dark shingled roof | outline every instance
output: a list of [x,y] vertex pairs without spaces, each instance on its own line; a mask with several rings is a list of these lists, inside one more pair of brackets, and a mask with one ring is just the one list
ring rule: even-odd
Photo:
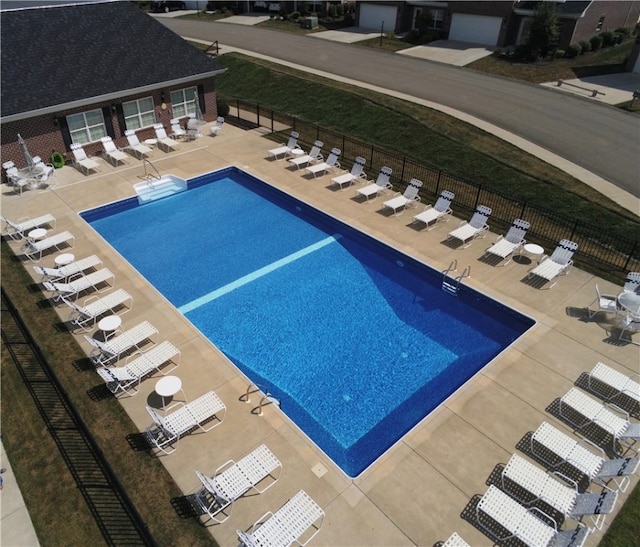
[[[589,6],[591,4],[591,0],[572,0],[568,1],[559,1],[555,2],[556,12],[559,16],[572,17],[580,17]],[[526,0],[517,2],[513,9],[518,10],[529,10],[534,11],[537,7],[540,1]]]
[[221,65],[191,45],[129,1],[94,3],[2,11],[0,40],[1,60],[1,118],[18,116],[22,114],[61,105],[71,106],[79,101],[89,98],[125,96],[137,88],[190,80],[211,76],[225,70]]

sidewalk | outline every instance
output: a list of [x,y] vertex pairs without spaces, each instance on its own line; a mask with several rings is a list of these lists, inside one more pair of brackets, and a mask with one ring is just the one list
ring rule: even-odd
[[0,508],[1,518],[0,545],[12,547],[27,547],[40,546],[19,487],[17,483],[3,445],[0,440],[0,467],[7,469],[2,475],[3,488],[0,492]]

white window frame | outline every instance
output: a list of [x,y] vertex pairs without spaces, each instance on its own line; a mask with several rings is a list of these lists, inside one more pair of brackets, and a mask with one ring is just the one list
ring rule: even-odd
[[[103,137],[108,135],[103,113],[101,109],[95,109],[88,111],[82,112],[66,116],[67,125],[69,129],[72,143],[77,144],[85,144],[98,141]],[[87,119],[87,115],[95,112],[99,113],[100,123],[90,123]],[[81,119],[83,123],[82,127],[73,128],[70,119]]]
[[[155,107],[154,109],[153,97],[149,96],[150,97],[144,97],[131,101],[124,102],[122,106],[126,129],[133,130],[137,130],[152,126],[156,122]],[[125,105],[135,105],[135,113],[127,115],[125,111]],[[150,123],[144,123],[144,116],[151,114],[151,119]],[[150,108],[145,109],[140,103],[144,101],[150,103]]]
[[193,87],[172,91],[170,94],[171,99],[173,118],[179,118],[188,116],[189,114],[193,114],[197,113],[196,102],[198,96],[197,91],[197,87]]

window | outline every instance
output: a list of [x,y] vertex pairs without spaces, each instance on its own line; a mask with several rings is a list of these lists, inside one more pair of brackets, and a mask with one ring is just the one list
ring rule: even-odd
[[596,29],[596,31],[600,31],[602,29],[605,18],[605,16],[601,16],[599,20]]
[[176,118],[188,116],[189,113],[194,114],[196,113],[197,87],[192,87],[171,92],[171,100],[173,113],[173,117]]
[[149,97],[128,102],[122,104],[126,129],[130,130],[134,130],[153,125],[156,121],[155,117],[153,99]]
[[72,143],[77,144],[83,144],[100,140],[102,137],[107,136],[107,133],[102,111],[99,109],[67,116],[66,118],[70,133]]
[[434,29],[441,30],[444,25],[445,16],[446,12],[444,9],[429,9],[429,28]]

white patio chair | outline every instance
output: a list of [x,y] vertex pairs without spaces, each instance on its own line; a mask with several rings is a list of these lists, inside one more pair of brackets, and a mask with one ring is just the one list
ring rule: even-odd
[[[640,458],[618,458],[610,460],[604,457],[604,450],[587,440],[583,440],[600,451],[602,455],[595,454],[576,439],[559,430],[547,422],[543,422],[533,434],[530,441],[531,452],[552,469],[564,463],[568,464],[583,474],[590,480],[608,489],[615,490],[609,486],[610,481],[615,484],[617,490],[624,492],[630,483],[630,476],[636,472],[640,464]],[[556,458],[550,458],[551,453]],[[538,449],[540,445],[544,450]]]
[[[207,432],[221,424],[224,420],[227,408],[214,391],[209,391],[195,400],[188,403],[164,417],[147,405],[146,409],[154,422],[145,429],[145,437],[152,446],[166,454],[170,454],[177,449],[178,442],[181,438],[197,428],[203,432]],[[207,427],[203,426],[211,420],[212,424]]]
[[95,291],[100,292],[110,287],[110,282],[115,279],[115,275],[107,268],[103,268],[94,272],[85,275],[81,273],[74,278],[65,283],[44,281],[43,285],[46,290],[53,293],[54,301],[59,301],[63,297],[77,299],[79,294],[88,291]]
[[[595,529],[601,530],[607,514],[613,511],[618,495],[618,491],[606,490],[600,493],[579,493],[575,482],[573,487],[560,482],[557,477],[569,482],[573,481],[557,472],[549,474],[544,470],[514,453],[502,473],[502,489],[525,506],[539,500],[549,505],[566,517],[578,520],[584,517],[589,517],[593,523]],[[514,483],[531,494],[533,500],[520,499],[515,490],[511,488],[510,482]]]
[[180,139],[187,140],[187,132],[182,126],[179,118],[174,118],[170,120],[170,128],[171,132],[169,136],[174,139],[178,140]]
[[128,145],[125,149],[130,151],[132,154],[140,159],[150,156],[152,153],[152,149],[148,146],[144,144],[140,143],[138,136],[134,130],[126,130],[125,133],[128,143]]
[[54,216],[50,214],[46,214],[35,218],[23,217],[13,221],[5,217],[0,217],[0,218],[5,224],[3,231],[3,233],[12,239],[16,240],[23,239],[28,232],[33,229],[48,226],[51,228],[55,228],[56,224],[56,220]]
[[209,131],[209,135],[214,137],[218,135],[218,133],[222,130],[224,123],[224,118],[225,117],[219,116],[214,124],[210,127]]
[[471,545],[461,538],[457,532],[453,532],[449,538],[445,541],[443,543],[441,547],[471,547]]
[[432,222],[434,227],[440,220],[448,221],[452,213],[451,204],[455,196],[454,193],[445,190],[440,195],[434,206],[426,205],[424,210],[420,213],[414,216],[414,222],[423,222],[426,226],[426,230],[430,230],[429,226]]
[[156,372],[166,375],[160,368],[170,363],[174,365],[170,370],[174,370],[179,366],[180,358],[180,350],[166,340],[144,352],[137,351],[128,357],[124,365],[117,367],[102,367],[97,369],[98,373],[105,382],[108,388],[116,397],[122,395],[132,396],[137,394],[140,383],[148,376]]
[[323,146],[323,142],[317,139],[308,154],[299,155],[295,157],[287,159],[289,162],[297,167],[298,169],[303,166],[307,166],[308,164],[318,162],[323,160],[323,156],[321,152]]
[[176,150],[180,147],[176,140],[169,138],[163,125],[159,123],[153,125],[156,136],[158,146],[165,151],[168,152]]
[[467,247],[471,244],[473,240],[479,237],[484,237],[489,228],[487,222],[493,209],[483,205],[479,205],[476,209],[472,217],[469,222],[465,221],[461,222],[458,228],[449,233],[448,237],[452,239],[457,239],[461,242],[463,247]]
[[100,171],[100,164],[93,159],[88,157],[82,145],[78,144],[71,144],[70,148],[74,156],[74,165],[79,168],[80,171],[87,175],[92,171]]
[[556,278],[561,275],[566,275],[573,263],[572,258],[578,247],[576,243],[566,239],[562,239],[552,254],[553,255],[543,257],[540,263],[528,273],[528,278],[536,276],[552,282],[549,288],[553,287],[557,281]]
[[123,314],[131,310],[132,306],[132,297],[123,289],[118,289],[101,297],[95,295],[86,299],[82,305],[66,299],[63,295],[62,300],[71,310],[69,319],[72,325],[76,326],[85,331],[94,325],[103,315],[119,313]]
[[230,460],[219,467],[210,478],[197,470],[196,474],[203,485],[195,493],[195,498],[200,507],[216,522],[221,523],[230,517],[234,502],[251,490],[259,494],[264,492],[276,483],[283,466],[273,453],[263,444],[236,462],[234,460]]
[[364,167],[366,163],[366,159],[360,156],[357,156],[353,164],[350,172],[339,175],[331,179],[331,183],[339,186],[341,191],[347,186],[353,184],[357,180],[363,181],[367,179],[367,175],[364,171]]
[[386,193],[387,190],[391,190],[392,186],[390,182],[390,178],[392,173],[392,169],[384,165],[380,170],[375,183],[367,185],[356,190],[356,195],[364,196],[368,202],[370,197],[377,197],[378,195]]
[[499,236],[498,240],[490,247],[485,251],[485,256],[490,255],[497,256],[505,261],[501,265],[506,266],[511,260],[511,256],[520,248],[526,244],[525,236],[530,226],[529,222],[521,219],[515,219],[512,224],[509,230],[505,236]]
[[325,514],[321,507],[301,489],[279,509],[275,513],[267,512],[251,527],[250,531],[245,532],[236,530],[242,546],[250,547],[267,545],[288,546],[294,544],[305,546],[321,529]]
[[331,152],[326,160],[306,167],[305,171],[309,173],[313,174],[314,178],[319,174],[325,175],[327,171],[332,170],[336,168],[340,168],[340,164],[338,160],[341,154],[341,150],[337,148],[333,148]]
[[[546,547],[562,545],[564,547],[582,547],[585,543],[592,530],[578,523],[577,529],[559,531],[555,522],[552,518],[536,508],[527,509],[492,484],[476,506],[476,520],[489,536],[502,543],[514,537],[530,547]],[[484,514],[507,530],[508,534],[502,537],[496,534],[494,526],[489,526],[483,521],[482,514]]]
[[110,136],[106,136],[101,138],[101,143],[102,143],[105,155],[111,160],[116,167],[120,163],[128,163],[128,157],[125,153],[118,149]]
[[63,246],[73,247],[75,243],[75,236],[68,231],[67,230],[38,241],[27,241],[22,247],[22,251],[26,258],[36,262],[40,260],[45,252],[52,249],[59,250],[63,248]]
[[268,150],[268,154],[273,157],[277,160],[281,155],[285,158],[290,155],[293,150],[300,150],[300,147],[297,143],[299,136],[298,132],[292,131],[289,138],[287,143],[281,146]]
[[[596,394],[605,401],[610,401],[621,395],[625,396],[633,400],[635,403],[640,404],[640,384],[637,380],[640,376],[638,373],[631,376],[624,374],[599,361],[592,370],[588,374],[588,382],[589,390]],[[604,392],[600,388],[596,388],[598,382],[611,389],[609,393]]]
[[88,336],[84,335],[85,339],[92,347],[89,357],[94,365],[105,367],[122,358],[122,356],[134,350],[141,350],[144,345],[148,343],[153,344],[157,343],[158,331],[152,324],[147,321],[143,321],[137,325],[120,333],[116,333],[105,341],[101,341]]
[[622,291],[625,292],[638,292],[640,289],[640,272],[628,272]]
[[[599,311],[614,312],[618,311],[617,297],[613,295],[602,294],[597,283],[595,285],[596,297],[594,301],[587,307],[588,317],[593,318]],[[592,310],[591,307],[597,305],[597,309]]]
[[420,200],[418,193],[423,183],[414,177],[409,183],[403,194],[397,193],[396,197],[386,201],[383,204],[383,208],[390,208],[396,216],[407,208],[415,206]]
[[35,272],[43,276],[42,281],[57,282],[66,282],[73,276],[87,271],[93,269],[97,266],[102,265],[101,259],[95,255],[91,255],[91,256],[78,260],[64,266],[53,268],[38,266],[32,266]]

